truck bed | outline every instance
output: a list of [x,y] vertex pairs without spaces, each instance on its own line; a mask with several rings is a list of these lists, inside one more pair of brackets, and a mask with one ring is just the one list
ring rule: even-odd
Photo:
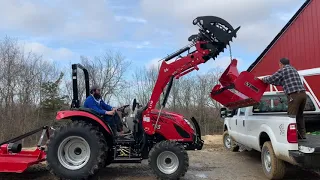
[[298,144],[302,146],[313,148],[320,148],[320,135],[315,135],[307,134],[307,139],[303,140],[299,140]]

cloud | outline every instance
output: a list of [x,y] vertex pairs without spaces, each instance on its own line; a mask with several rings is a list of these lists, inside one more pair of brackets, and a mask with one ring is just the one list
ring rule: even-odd
[[[198,73],[202,74],[206,74],[207,72],[212,71],[216,72],[217,71],[222,72],[228,67],[231,62],[231,60],[230,56],[224,55],[222,55],[215,59],[216,60],[211,59],[207,62],[204,64],[200,64],[199,67],[199,71]],[[238,62],[237,63],[237,68],[239,72],[240,72],[244,71],[247,64],[242,58],[238,57],[233,57],[234,60],[235,58]]]
[[162,62],[163,61],[158,61],[164,58],[154,58],[150,60],[145,66],[147,69],[151,69],[154,68],[158,69],[160,66]]
[[145,40],[147,41],[122,41],[116,42],[106,43],[104,44],[112,47],[115,48],[122,48],[139,49],[145,49],[156,48],[150,43],[152,42]]
[[[224,70],[227,68],[231,61],[231,58],[228,56],[222,56],[220,57],[215,60],[211,62],[213,68],[220,68]],[[244,64],[243,60],[240,58],[236,57],[232,59],[237,59],[238,62],[237,65],[238,68],[241,68]]]
[[20,42],[21,45],[24,49],[26,53],[30,52],[30,51],[37,54],[38,55],[42,55],[42,58],[47,61],[62,61],[73,60],[77,55],[69,49],[61,47],[62,48],[51,48],[44,45],[40,43],[36,42]]
[[[287,14],[286,16],[292,15],[302,4],[305,0],[258,0],[234,0],[222,1],[202,0],[201,3],[196,3],[192,0],[156,0],[152,1],[146,0],[142,0],[140,4],[142,13],[143,15],[149,23],[147,28],[162,27],[160,28],[165,29],[174,34],[174,40],[180,45],[187,42],[187,37],[197,32],[197,27],[192,25],[193,19],[199,16],[211,15],[220,17],[226,20],[235,27],[242,26],[238,33],[238,37],[233,43],[251,51],[261,51],[272,39],[280,30],[284,26],[286,17],[273,15],[277,13]],[[143,29],[144,32],[148,32],[148,30]]]
[[116,21],[125,21],[131,23],[141,23],[146,24],[147,22],[145,19],[141,18],[136,18],[128,16],[116,16],[114,17]]
[[88,38],[98,39],[103,38],[112,38],[117,32],[112,11],[104,1],[105,0],[96,0],[93,4],[91,1],[83,0],[77,0],[64,1],[60,0],[48,2],[38,0],[30,1],[11,0],[9,1],[0,1],[0,20],[2,24],[0,30],[9,31],[16,31],[19,33],[27,33],[34,36],[50,36],[54,38],[66,39],[79,38],[83,39]]
[[110,6],[111,9],[118,10],[125,10],[132,9],[132,7],[130,7],[122,5],[114,5]]

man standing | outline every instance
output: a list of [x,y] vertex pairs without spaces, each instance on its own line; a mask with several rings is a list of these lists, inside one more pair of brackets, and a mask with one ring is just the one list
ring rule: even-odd
[[297,126],[298,132],[298,138],[301,139],[306,139],[306,135],[305,122],[303,116],[303,114],[306,102],[307,96],[305,92],[306,91],[304,86],[297,71],[294,67],[290,65],[290,61],[286,58],[281,58],[279,64],[280,69],[271,76],[262,79],[265,83],[283,87],[284,93],[287,95],[288,99],[288,115],[296,117]]

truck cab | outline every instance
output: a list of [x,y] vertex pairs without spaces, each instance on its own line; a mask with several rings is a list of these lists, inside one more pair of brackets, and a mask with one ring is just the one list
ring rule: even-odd
[[265,92],[258,104],[252,106],[229,110],[226,108],[221,108],[221,116],[224,120],[224,129],[223,142],[227,150],[234,151],[238,151],[240,146],[247,150],[255,150],[261,152],[262,167],[266,176],[270,179],[278,179],[283,177],[285,173],[285,162],[296,165],[309,168],[319,168],[320,152],[320,135],[312,135],[316,132],[320,130],[320,109],[314,96],[309,92],[307,92],[307,101],[304,112],[304,116],[306,124],[307,136],[307,140],[298,140],[297,135],[296,119],[287,115],[288,104],[287,103],[287,97],[283,92],[279,91],[277,92]]

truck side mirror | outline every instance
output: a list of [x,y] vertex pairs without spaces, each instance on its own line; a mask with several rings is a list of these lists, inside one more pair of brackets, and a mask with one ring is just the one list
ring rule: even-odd
[[223,118],[227,117],[227,108],[221,108],[220,111],[220,117]]
[[230,110],[226,108],[221,108],[220,111],[220,116],[221,118],[232,117],[236,114],[236,111],[234,110]]

